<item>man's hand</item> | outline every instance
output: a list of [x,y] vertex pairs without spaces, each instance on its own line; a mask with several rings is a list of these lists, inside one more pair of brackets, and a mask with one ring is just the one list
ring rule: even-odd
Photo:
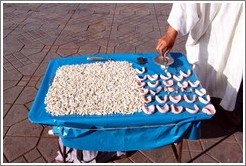
[[167,29],[166,35],[165,33],[158,41],[156,49],[159,53],[165,57],[171,50],[175,42],[175,40],[177,36],[178,32],[173,28],[170,25]]

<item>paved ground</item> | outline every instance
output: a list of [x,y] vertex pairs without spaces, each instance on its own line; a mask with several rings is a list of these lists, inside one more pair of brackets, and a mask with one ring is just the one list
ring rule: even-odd
[[[63,4],[4,4],[3,9],[3,90],[3,108],[2,112],[3,122],[3,163],[49,163],[53,162],[56,155],[58,138],[47,134],[50,127],[32,124],[28,120],[27,115],[38,89],[48,63],[53,57],[63,57],[97,53],[141,52],[155,51],[156,41],[165,30],[167,24],[166,20],[171,8],[171,4]],[[185,140],[183,150],[182,162],[207,163],[243,163],[243,135],[242,126],[236,127],[230,125],[222,111],[219,109],[217,115],[211,120],[203,122],[201,130],[201,139],[193,141],[189,140]],[[134,152],[127,158],[110,161],[118,163],[171,163],[176,162],[170,145],[162,148],[151,150]],[[184,47],[186,37],[178,37],[173,51],[181,52],[185,54]],[[242,110],[242,93],[238,103],[237,111]]]

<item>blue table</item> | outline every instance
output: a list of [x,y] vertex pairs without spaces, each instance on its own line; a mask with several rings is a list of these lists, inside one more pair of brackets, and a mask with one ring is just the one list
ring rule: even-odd
[[[143,112],[139,112],[132,115],[119,115],[97,116],[81,116],[75,115],[57,116],[53,116],[46,111],[44,101],[46,95],[54,77],[58,67],[65,65],[89,63],[93,63],[96,61],[88,61],[87,58],[93,55],[85,55],[81,56],[64,58],[55,58],[49,62],[47,69],[28,116],[30,121],[33,123],[53,126],[53,132],[60,136],[65,146],[83,150],[110,151],[121,151],[144,150],[156,148],[160,147],[180,141],[184,138],[193,139],[199,139],[199,130],[202,120],[213,118],[212,115],[208,115],[200,111],[195,114],[191,114],[185,111],[179,114],[174,114],[170,111],[164,114],[158,112],[148,115]],[[165,73],[163,69],[152,60],[159,54],[155,52],[149,52],[147,53],[129,53],[107,54],[98,54],[93,56],[98,56],[119,61],[128,61],[133,64],[133,67],[140,69],[145,66],[147,74],[160,74]],[[170,56],[174,58],[174,63],[168,67],[168,71],[172,74],[178,74],[180,70],[186,71],[190,69],[193,74],[188,78],[192,81],[196,81],[197,78],[186,58],[182,53],[170,53]],[[137,63],[137,58],[142,57],[147,58],[147,63],[142,65]],[[198,102],[196,103],[201,109],[206,105]],[[180,104],[185,107],[189,107],[190,104],[184,102]]]

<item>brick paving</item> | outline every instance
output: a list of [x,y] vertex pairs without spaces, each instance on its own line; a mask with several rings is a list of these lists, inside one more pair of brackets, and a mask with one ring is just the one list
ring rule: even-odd
[[[38,89],[48,63],[52,58],[59,57],[75,56],[84,54],[105,53],[134,52],[154,52],[157,40],[165,31],[167,24],[166,20],[171,9],[171,4],[164,4],[136,3],[132,4],[122,3],[118,4],[114,3],[91,4],[71,3],[67,4],[51,3],[33,3],[23,4],[7,3],[3,5],[3,74],[3,108],[2,112],[3,120],[3,163],[53,163],[56,156],[58,137],[48,135],[49,126],[31,124],[28,120],[27,115]],[[218,111],[214,118],[202,123],[201,134],[201,138],[197,140],[185,140],[183,145],[182,162],[205,163],[243,163],[243,126],[235,127],[229,124],[222,112]],[[122,163],[176,163],[176,161],[170,145],[161,148],[150,150],[132,152],[128,158],[114,160],[109,162]],[[185,50],[184,45],[187,37],[178,36],[173,51],[185,54]],[[242,95],[239,100],[237,108],[242,110]]]

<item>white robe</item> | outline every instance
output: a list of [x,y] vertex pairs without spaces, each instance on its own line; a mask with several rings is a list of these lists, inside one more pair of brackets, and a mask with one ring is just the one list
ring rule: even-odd
[[182,35],[189,34],[186,44],[186,51],[188,62],[195,65],[194,70],[202,85],[212,97],[217,97],[222,99],[220,104],[225,110],[234,111],[238,91],[242,80],[245,60],[245,24],[244,19],[245,12],[243,3],[225,3],[188,3],[184,4],[174,3],[168,19],[169,24]]

